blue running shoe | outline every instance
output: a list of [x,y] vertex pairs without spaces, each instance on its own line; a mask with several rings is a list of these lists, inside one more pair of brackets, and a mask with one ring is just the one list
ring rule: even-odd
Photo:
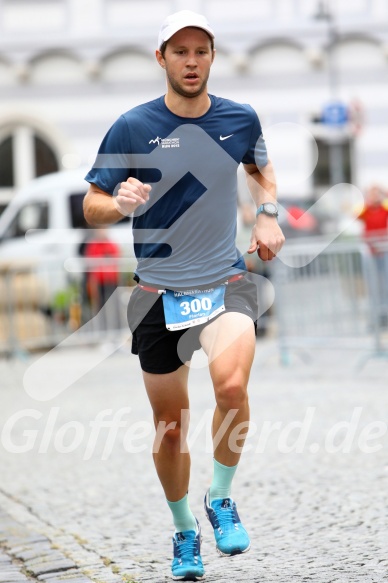
[[177,533],[173,536],[173,545],[174,557],[172,563],[172,575],[174,580],[191,581],[197,581],[205,579],[204,569],[200,553],[201,537],[200,527],[197,520],[197,534],[194,530],[190,530]]
[[217,552],[222,556],[230,556],[247,552],[250,548],[250,539],[245,529],[242,525],[237,511],[236,504],[231,498],[217,499],[210,504],[209,489],[205,496],[204,504],[206,515],[213,527],[216,541]]

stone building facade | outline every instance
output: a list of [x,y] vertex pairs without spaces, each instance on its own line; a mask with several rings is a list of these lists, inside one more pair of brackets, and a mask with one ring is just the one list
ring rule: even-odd
[[[164,93],[164,77],[154,58],[158,29],[166,14],[186,8],[206,13],[216,33],[217,54],[209,86],[212,93],[250,104],[259,112],[271,155],[278,170],[279,192],[282,196],[317,196],[335,180],[349,181],[362,188],[371,182],[383,182],[387,187],[388,83],[388,0],[339,0],[331,3],[312,0],[180,0],[0,0],[0,205],[4,206],[18,188],[35,176],[58,169],[71,168],[91,163],[104,133],[123,111]],[[345,106],[349,121],[335,125],[326,123],[322,112],[327,104],[335,102]],[[319,156],[315,170],[314,153],[317,143]],[[329,166],[334,154],[338,167]]]

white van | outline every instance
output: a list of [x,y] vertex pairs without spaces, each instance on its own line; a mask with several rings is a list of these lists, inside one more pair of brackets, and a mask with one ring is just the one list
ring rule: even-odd
[[[83,168],[78,170],[64,171],[47,175],[33,180],[16,194],[0,217],[0,261],[7,261],[28,259],[65,261],[65,259],[78,256],[79,246],[88,234],[88,228],[83,213],[83,199],[90,185],[84,179],[88,169]],[[129,218],[125,218],[117,224],[108,228],[108,236],[122,247],[124,256],[133,256],[132,232]]]
[[[9,265],[12,269],[23,264],[35,265],[35,272],[47,273],[50,283],[51,294],[57,290],[65,288],[68,282],[80,278],[83,270],[79,260],[82,243],[92,234],[83,216],[83,199],[90,185],[84,179],[88,169],[82,168],[77,170],[57,172],[35,179],[17,193],[0,217],[0,266]],[[107,231],[108,238],[120,246],[122,257],[128,260],[128,271],[135,267],[131,222],[131,218],[125,218],[118,223],[109,227]]]

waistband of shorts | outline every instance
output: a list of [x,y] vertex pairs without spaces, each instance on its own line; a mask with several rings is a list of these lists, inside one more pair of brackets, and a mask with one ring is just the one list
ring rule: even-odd
[[[192,286],[199,290],[203,289],[207,289],[219,286],[219,285],[232,283],[240,280],[244,278],[246,274],[237,274],[230,277],[226,280],[220,281],[210,284],[199,286]],[[155,293],[161,295],[166,293],[166,288],[161,289],[157,287],[144,282],[138,278],[138,276],[133,277],[137,283],[138,287],[144,291]],[[172,291],[186,291],[183,289],[175,289]]]

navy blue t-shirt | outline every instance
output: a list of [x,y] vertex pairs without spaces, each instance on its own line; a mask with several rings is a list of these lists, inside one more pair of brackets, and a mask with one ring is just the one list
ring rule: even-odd
[[258,116],[251,107],[210,95],[211,108],[200,118],[185,118],[175,115],[167,108],[163,97],[134,108],[121,116],[110,129],[101,144],[95,164],[85,179],[113,196],[122,183],[131,177],[152,185],[150,200],[135,211],[133,221],[134,250],[138,260],[137,273],[143,281],[171,288],[205,285],[226,279],[244,269],[244,263],[235,245],[237,208],[237,168],[240,163],[255,164],[260,168],[269,162]]

